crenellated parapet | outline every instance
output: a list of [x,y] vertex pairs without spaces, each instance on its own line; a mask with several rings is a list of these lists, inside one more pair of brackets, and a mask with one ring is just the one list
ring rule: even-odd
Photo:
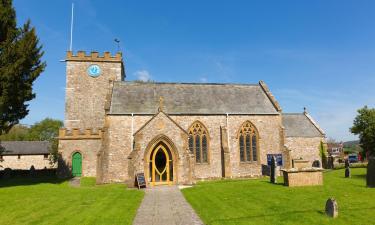
[[86,61],[97,62],[122,62],[122,53],[120,52],[118,52],[114,55],[110,55],[112,54],[109,52],[104,52],[104,54],[100,56],[98,52],[91,52],[90,54],[86,54],[86,52],[84,51],[78,51],[76,55],[74,55],[72,51],[69,51],[67,52],[66,61],[83,61],[88,62]]
[[102,139],[104,135],[104,130],[102,129],[86,129],[82,130],[78,128],[68,129],[64,128],[60,128],[59,132],[59,136],[58,139],[63,140],[73,140],[92,139]]

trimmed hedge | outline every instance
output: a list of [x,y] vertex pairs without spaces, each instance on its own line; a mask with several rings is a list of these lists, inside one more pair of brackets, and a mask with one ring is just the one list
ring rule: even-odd
[[[367,164],[369,163],[366,162],[364,163],[352,163],[350,164],[350,168],[367,168]],[[345,163],[342,163],[338,164],[334,164],[334,169],[341,169],[345,168]]]

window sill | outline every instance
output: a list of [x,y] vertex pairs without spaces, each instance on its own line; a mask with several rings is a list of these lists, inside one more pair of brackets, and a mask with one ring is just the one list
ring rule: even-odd
[[240,164],[259,164],[258,161],[247,161],[243,162],[245,161],[240,161]]
[[203,162],[201,163],[197,162],[194,164],[199,165],[209,165],[211,164],[207,162]]

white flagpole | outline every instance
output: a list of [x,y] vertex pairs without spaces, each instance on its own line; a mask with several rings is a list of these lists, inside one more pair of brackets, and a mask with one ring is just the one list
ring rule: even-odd
[[74,3],[72,3],[71,18],[70,37],[70,46],[69,50],[72,51],[73,34],[73,27],[74,11]]

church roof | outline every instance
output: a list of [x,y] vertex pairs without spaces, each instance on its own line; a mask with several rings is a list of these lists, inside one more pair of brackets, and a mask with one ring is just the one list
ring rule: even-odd
[[164,111],[169,114],[224,114],[228,113],[233,114],[278,114],[281,110],[277,102],[264,83],[254,84],[227,84],[205,83],[164,83],[142,82],[115,82],[113,87],[111,103],[109,114],[156,114],[161,96],[164,100]]
[[322,137],[325,135],[324,133],[317,125],[307,113],[283,113],[282,116],[282,122],[285,129],[285,136],[288,137]]
[[48,141],[1,141],[1,146],[4,147],[5,151],[2,155],[38,155],[49,154],[49,150],[50,144]]

